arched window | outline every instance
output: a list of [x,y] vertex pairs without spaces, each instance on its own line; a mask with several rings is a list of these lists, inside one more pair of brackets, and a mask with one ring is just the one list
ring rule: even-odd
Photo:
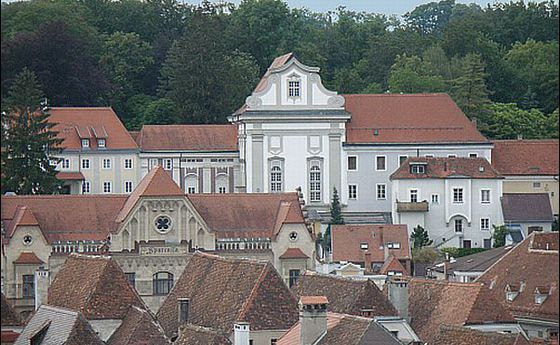
[[281,162],[279,161],[274,161],[271,163],[270,174],[270,191],[273,193],[278,193],[283,191],[282,175],[282,171]]
[[153,275],[153,295],[167,295],[170,291],[173,286],[173,274],[168,272],[158,272]]
[[186,193],[191,194],[197,193],[198,191],[198,179],[197,175],[193,174],[188,174],[185,178],[185,189]]
[[321,169],[320,162],[315,161],[311,162],[309,174],[310,202],[321,202]]
[[221,193],[227,193],[228,191],[229,184],[228,181],[228,175],[224,174],[218,174],[216,177],[216,192]]

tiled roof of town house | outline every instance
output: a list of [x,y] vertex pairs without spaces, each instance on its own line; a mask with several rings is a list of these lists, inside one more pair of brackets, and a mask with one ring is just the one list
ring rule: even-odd
[[380,269],[379,274],[383,274],[386,275],[391,271],[398,272],[402,272],[402,275],[406,276],[410,275],[408,271],[406,269],[394,255],[390,255],[383,265]]
[[507,334],[495,332],[484,332],[464,327],[448,326],[442,325],[434,341],[429,344],[432,345],[470,345],[474,344],[481,345],[529,345],[530,343],[522,333],[514,334]]
[[[492,167],[486,159],[481,157],[473,158],[460,157],[452,158],[437,157],[433,158],[423,157],[409,157],[396,171],[391,174],[390,179],[423,179],[436,178],[440,179],[466,176],[475,179],[491,179],[502,178],[498,171]],[[421,174],[411,173],[410,165],[414,163],[420,163],[425,165],[425,173]]]
[[477,130],[475,125],[470,121],[447,94],[362,94],[360,95],[343,95],[345,99],[345,108],[352,116],[346,127],[346,144],[433,143],[488,143],[487,139]]
[[409,306],[410,324],[422,341],[430,343],[434,340],[441,325],[460,326],[472,324],[495,323],[516,323],[513,315],[498,302],[488,288],[479,283],[461,283],[445,281],[438,281],[413,278],[409,283]]
[[181,276],[175,284],[158,311],[157,317],[168,336],[176,335],[178,323],[177,309],[177,298],[190,298],[188,322],[194,325],[211,328],[212,330],[228,334],[232,333],[234,322],[249,322],[251,331],[268,330],[288,330],[298,319],[297,301],[275,269],[269,262],[265,262],[245,259],[231,259],[197,252],[190,259]]
[[[327,333],[315,344],[320,345],[358,345],[362,344],[375,345],[402,345],[402,343],[384,328],[371,319],[367,318],[350,315],[327,312]],[[278,340],[277,345],[300,345],[301,324],[298,322],[286,333]]]
[[492,151],[492,164],[501,174],[506,175],[559,175],[559,139],[546,139],[544,140],[501,140],[493,141],[494,147]]
[[300,248],[289,248],[278,258],[283,259],[307,259],[309,258],[306,254],[302,252]]
[[554,219],[549,193],[504,193],[501,199],[501,203],[504,220],[506,222],[552,222]]
[[104,138],[106,142],[104,150],[129,149],[137,149],[136,143],[117,116],[111,107],[54,107],[50,109],[49,122],[57,124],[53,129],[58,132],[58,136],[64,140],[61,146],[66,149],[71,150],[78,150],[82,149],[80,136],[90,139],[89,151],[98,150],[96,138]]
[[131,306],[122,322],[107,341],[107,345],[132,345],[136,344],[157,345],[167,345],[171,343],[165,335],[159,323],[149,311],[139,308],[135,306]]
[[67,259],[65,263],[55,277],[48,291],[48,304],[62,307],[82,312],[87,319],[124,319],[131,305],[146,309],[145,305],[136,292],[130,285],[122,270],[114,260],[108,257],[79,255],[72,253]]
[[216,234],[216,238],[241,237],[274,237],[282,223],[305,223],[299,202],[298,193],[246,193],[224,194],[186,194],[188,198],[207,224]]
[[1,303],[0,307],[1,319],[1,323],[0,323],[2,327],[7,326],[19,326],[23,325],[23,321],[19,315],[14,309],[10,302],[7,299],[3,293],[1,293]]
[[36,254],[32,252],[22,252],[18,257],[13,263],[16,264],[44,264],[44,262],[36,256]]
[[[396,242],[400,243],[400,249],[387,249],[389,253],[394,255],[398,259],[411,259],[408,236],[406,225],[335,225],[331,229],[332,233],[333,261],[364,262],[364,254],[366,250],[372,253],[372,262],[385,262],[385,247],[388,242]],[[368,249],[361,249],[361,243],[368,243]]]
[[15,345],[28,345],[33,342],[30,341],[32,337],[44,332],[44,336],[40,344],[75,344],[102,345],[104,344],[99,338],[91,326],[81,313],[63,308],[46,305],[42,305],[34,314],[22,331],[20,337],[16,340]]
[[[2,220],[5,220],[6,228],[6,232],[10,238],[14,232],[17,226],[35,226],[39,225],[38,221],[31,210],[26,206],[21,206],[17,205],[13,218],[6,218],[2,217]],[[4,201],[4,199],[1,200]]]
[[181,327],[180,335],[177,340],[173,341],[173,345],[233,345],[232,341],[224,334],[205,327],[197,326],[191,324],[187,324]]
[[85,180],[85,179],[84,175],[80,172],[65,172],[61,171],[56,173],[56,178],[60,180],[67,181],[74,180],[81,181]]
[[44,236],[49,243],[68,240],[105,240],[110,231],[115,231],[118,225],[115,221],[117,215],[125,203],[127,196],[123,195],[31,195],[27,196],[1,196],[1,217],[6,226],[8,237],[13,233],[17,224],[17,212],[24,206],[31,211],[37,221]]
[[[513,248],[512,246],[504,246],[502,247],[494,248],[477,253],[452,259],[448,267],[449,271],[472,272],[483,272],[487,269],[499,259]],[[443,272],[443,262],[431,268],[439,272]]]
[[[558,270],[559,260],[559,232],[547,233],[534,232],[523,241],[505,255],[480,276],[477,281],[485,284],[496,299],[517,316],[527,317],[548,320],[558,320],[559,314],[559,274]],[[535,289],[540,286],[549,287],[549,295],[541,305],[535,303]],[[518,285],[520,291],[513,301],[507,302],[505,291],[507,285],[513,286]]]
[[199,151],[210,152],[237,151],[237,126],[230,124],[225,124],[221,125],[144,125],[136,138],[136,142],[142,151]]
[[398,316],[397,312],[387,298],[371,280],[356,280],[328,275],[321,275],[310,272],[306,272],[299,277],[292,289],[293,293],[297,296],[326,296],[329,302],[328,310],[338,313],[357,315],[362,315],[363,310],[371,311],[373,316]]

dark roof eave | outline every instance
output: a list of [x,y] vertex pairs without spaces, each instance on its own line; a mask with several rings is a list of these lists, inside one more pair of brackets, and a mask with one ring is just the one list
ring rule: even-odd
[[466,145],[473,145],[471,146],[480,145],[489,145],[493,147],[493,143],[489,141],[478,142],[464,142],[458,141],[456,142],[405,142],[407,143],[401,142],[396,143],[390,142],[363,143],[353,143],[345,142],[341,145],[346,146],[415,146],[443,146]]

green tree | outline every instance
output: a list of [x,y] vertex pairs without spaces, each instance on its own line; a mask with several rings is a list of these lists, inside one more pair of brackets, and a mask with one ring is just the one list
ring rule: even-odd
[[40,104],[43,94],[33,72],[25,68],[16,77],[7,97],[2,104],[2,122],[3,128],[1,162],[2,171],[1,178],[1,188],[2,194],[9,191],[18,194],[51,194],[59,191],[62,183],[56,177],[55,166],[51,165],[51,161],[57,161],[55,155],[60,152],[60,145],[62,141],[56,137],[57,133],[51,130],[52,124],[48,122],[49,115],[45,104]]
[[437,253],[433,248],[429,247],[420,247],[418,248],[413,248],[412,251],[412,259],[414,263],[420,263],[431,264],[435,263],[436,260],[438,255]]
[[416,56],[409,56],[403,55],[397,57],[395,64],[391,68],[388,82],[390,92],[395,93],[416,93],[439,92],[445,91],[446,87],[445,82],[441,76],[437,75],[430,75],[420,58]]
[[413,233],[411,235],[411,240],[413,244],[413,248],[421,248],[426,246],[430,246],[433,242],[433,241],[429,239],[428,233],[422,226],[418,225],[413,229]]
[[490,102],[488,98],[489,92],[486,86],[485,81],[486,74],[484,71],[484,65],[479,56],[474,54],[467,54],[464,59],[464,63],[461,75],[453,81],[452,90],[452,97],[459,107],[470,118],[477,117],[482,117],[485,113],[485,106]]
[[502,247],[505,245],[506,237],[506,236],[509,232],[509,231],[505,225],[501,225],[499,226],[493,225],[493,235],[492,235],[494,242],[494,248]]
[[558,117],[553,114],[548,117],[536,109],[526,110],[520,109],[515,103],[506,104],[494,103],[486,106],[488,114],[481,118],[479,122],[479,127],[482,133],[492,139],[514,139],[521,135],[527,139],[553,138],[558,135]]
[[331,219],[330,224],[344,224],[344,220],[342,216],[341,206],[339,197],[338,192],[336,188],[333,188],[333,195],[330,207],[330,211]]
[[162,99],[155,100],[148,104],[143,113],[143,124],[156,124],[160,125],[177,123],[176,115],[177,113],[177,108],[175,103],[169,99],[165,98],[160,98]]

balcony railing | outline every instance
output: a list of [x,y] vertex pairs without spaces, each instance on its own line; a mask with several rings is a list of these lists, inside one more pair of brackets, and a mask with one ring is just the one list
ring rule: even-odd
[[429,205],[427,201],[417,202],[403,202],[397,201],[397,212],[428,212],[429,208]]

